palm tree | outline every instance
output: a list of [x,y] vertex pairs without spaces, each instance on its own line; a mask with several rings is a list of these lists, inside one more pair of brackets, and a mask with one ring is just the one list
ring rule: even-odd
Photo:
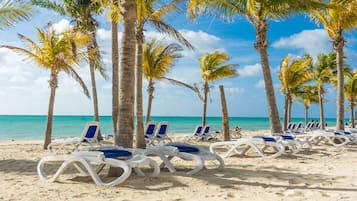
[[165,79],[165,75],[169,72],[171,67],[173,66],[177,59],[181,58],[183,56],[179,52],[183,50],[181,46],[175,43],[167,44],[169,45],[164,45],[156,40],[157,39],[152,39],[151,41],[143,46],[143,68],[144,76],[148,81],[148,104],[146,118],[146,123],[150,120],[152,104],[154,89],[155,80]]
[[[143,44],[145,40],[144,33],[144,25],[149,24],[159,31],[174,37],[180,42],[188,48],[193,49],[192,45],[183,37],[181,33],[171,26],[166,23],[163,18],[167,15],[172,11],[178,11],[177,5],[175,4],[181,0],[172,0],[166,3],[166,2],[160,5],[161,1],[157,0],[138,0],[137,5],[138,19],[136,32],[137,36],[136,61],[136,147],[145,147],[145,142],[143,124],[142,86],[143,68],[142,57],[143,48]],[[145,118],[148,119],[148,116]]]
[[98,25],[98,23],[93,16],[101,14],[102,9],[99,3],[89,1],[77,0],[63,0],[64,5],[59,4],[55,1],[47,0],[31,0],[31,3],[42,7],[50,9],[62,15],[66,15],[72,18],[72,20],[75,24],[75,28],[87,34],[91,37],[91,42],[87,45],[88,52],[88,56],[91,81],[94,115],[94,121],[99,121],[98,100],[95,75],[95,69],[98,70],[103,77],[106,78],[102,62],[101,56],[97,42],[96,32]]
[[315,65],[313,67],[313,79],[317,88],[319,100],[320,114],[320,121],[321,129],[325,129],[324,110],[323,104],[324,100],[324,95],[325,91],[324,86],[325,83],[330,83],[336,68],[336,64],[335,60],[336,58],[336,54],[334,53],[330,53],[328,54],[321,54],[317,56],[317,61]]
[[196,13],[201,14],[210,11],[216,16],[218,11],[224,16],[230,18],[236,15],[244,15],[253,26],[255,28],[256,36],[256,43],[253,45],[260,55],[265,85],[265,90],[267,99],[270,123],[272,133],[278,133],[282,132],[279,115],[277,107],[272,79],[270,69],[267,50],[268,46],[267,34],[268,32],[268,20],[278,20],[287,18],[292,13],[302,12],[314,7],[323,5],[319,1],[311,0],[312,1],[300,0],[293,1],[289,0],[270,1],[256,0],[202,0],[204,1],[191,0],[188,4],[188,13],[189,17],[195,17]]
[[310,105],[314,103],[319,103],[319,99],[317,87],[315,86],[305,85],[301,87],[295,92],[296,100],[302,103],[303,103],[305,110],[305,124],[309,123],[308,122],[308,113]]
[[42,68],[50,70],[50,76],[49,85],[51,90],[48,111],[46,130],[45,134],[44,149],[51,143],[52,127],[53,112],[56,90],[58,86],[58,75],[60,72],[64,72],[74,78],[81,86],[85,94],[89,99],[90,95],[85,84],[77,73],[74,68],[79,66],[79,60],[86,57],[86,51],[81,51],[89,42],[89,37],[80,33],[69,30],[59,34],[49,25],[47,30],[36,29],[38,36],[39,43],[37,44],[32,40],[22,34],[18,34],[19,38],[27,44],[27,48],[16,47],[12,46],[0,46],[25,55],[29,59],[33,61]]
[[132,147],[134,126],[134,85],[135,79],[134,75],[136,44],[136,34],[135,29],[137,18],[137,6],[136,1],[120,1],[121,12],[123,19],[123,32],[121,44],[120,59],[119,91],[119,105],[118,110],[119,114],[118,119],[119,124],[117,133],[115,133],[115,145],[121,145],[125,147]]
[[313,20],[319,24],[322,24],[330,37],[332,41],[334,49],[336,53],[337,75],[337,112],[336,129],[340,130],[344,130],[344,52],[345,40],[343,35],[345,31],[350,31],[357,27],[357,0],[331,0],[328,7],[323,9],[316,9],[312,11],[310,15]]
[[289,123],[291,116],[292,98],[293,92],[306,82],[310,81],[312,74],[310,68],[313,59],[309,56],[307,56],[290,61],[290,56],[288,55],[281,61],[280,68],[279,79],[281,82],[281,92],[285,95],[285,99],[284,122],[284,130],[286,129],[288,121]]
[[345,82],[344,91],[346,99],[349,101],[350,117],[351,124],[353,128],[355,127],[354,120],[355,119],[354,114],[354,108],[357,101],[357,70],[352,71],[354,72],[350,72],[346,74],[345,75]]
[[12,26],[17,22],[24,20],[28,20],[32,11],[31,7],[28,5],[16,0],[4,0],[0,2],[0,30],[7,27]]
[[238,75],[238,72],[234,69],[233,68],[238,65],[236,64],[224,64],[229,60],[229,56],[225,53],[222,53],[218,51],[216,51],[212,53],[206,53],[206,54],[199,58],[200,66],[201,77],[204,83],[203,90],[203,108],[202,125],[205,126],[206,124],[207,99],[209,91],[209,83],[212,82],[219,80],[223,78],[230,77]]

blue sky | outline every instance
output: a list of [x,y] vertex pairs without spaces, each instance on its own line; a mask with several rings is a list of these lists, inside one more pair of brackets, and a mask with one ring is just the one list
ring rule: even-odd
[[[176,63],[167,77],[177,79],[190,84],[200,82],[200,78],[198,58],[207,52],[218,50],[226,52],[231,56],[230,63],[239,64],[238,71],[240,75],[238,77],[226,79],[212,83],[212,87],[208,107],[208,116],[220,116],[221,112],[218,85],[223,84],[225,89],[229,115],[235,116],[263,117],[268,115],[259,55],[254,48],[255,34],[253,27],[243,17],[236,17],[232,23],[222,22],[220,18],[202,17],[193,22],[186,19],[185,14],[173,14],[166,20],[176,28],[196,47],[197,51],[184,50],[183,55],[186,56]],[[49,94],[48,82],[49,72],[39,68],[34,64],[28,61],[24,61],[22,56],[0,48],[0,114],[47,114]],[[308,53],[314,56],[320,53],[327,53],[333,49],[329,38],[321,26],[316,26],[307,16],[294,16],[287,20],[281,21],[271,21],[268,35],[269,43],[269,57],[280,116],[283,116],[283,97],[279,89],[279,83],[277,79],[279,64],[282,58],[289,54],[295,57]],[[202,104],[194,93],[187,89],[171,85],[170,83],[158,81],[155,85],[155,89],[152,116],[200,116],[202,112]],[[83,95],[79,86],[66,75],[61,73],[55,103],[55,115],[92,115],[92,102]],[[18,23],[15,27],[0,30],[0,44],[22,46],[15,33],[21,33],[35,40],[36,39],[34,26],[43,27],[51,20],[59,31],[69,26],[69,20],[44,9],[37,9],[37,12],[30,21]],[[104,16],[97,19],[100,23],[98,34],[99,44],[103,53],[103,58],[109,77],[107,81],[97,75],[100,115],[111,115],[111,37],[110,26]],[[346,34],[347,44],[346,50],[347,63],[356,69],[357,50],[356,45],[356,33]],[[327,117],[335,117],[336,111],[336,94],[333,88],[327,85],[328,93],[326,94],[325,113]],[[89,87],[90,85],[88,65],[83,63],[78,71]],[[296,102],[293,106],[293,117],[304,117],[304,110],[302,104]],[[148,26],[146,33],[147,40],[153,37],[164,37]],[[310,111],[310,116],[318,117],[319,111],[317,105],[312,105]],[[147,82],[144,80],[144,113],[146,110],[147,96],[146,92]],[[165,41],[173,41],[172,39],[165,37]],[[118,35],[121,39],[121,29]]]

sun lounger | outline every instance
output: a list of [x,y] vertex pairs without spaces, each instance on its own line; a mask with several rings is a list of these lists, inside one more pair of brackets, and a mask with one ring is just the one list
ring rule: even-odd
[[[56,155],[46,156],[42,158],[39,162],[37,167],[37,171],[41,181],[48,182],[54,182],[58,180],[59,176],[63,174],[66,169],[73,166],[81,173],[90,176],[97,185],[106,186],[114,186],[124,182],[131,174],[133,168],[137,174],[141,176],[145,176],[144,172],[140,168],[148,166],[153,168],[152,176],[158,176],[160,170],[158,164],[153,160],[143,155],[135,154],[127,150],[123,149],[116,149],[106,150],[98,148],[97,150],[88,151],[84,151],[74,152],[69,155]],[[111,167],[115,167],[123,169],[123,174],[111,181],[105,182],[100,178],[98,174],[106,165]],[[51,176],[46,175],[45,166],[51,164],[59,164],[60,166],[57,170],[55,174]]]
[[[275,158],[285,153],[285,149],[283,144],[279,143],[274,137],[256,136],[255,137],[243,138],[242,138],[235,140],[219,142],[215,142],[210,145],[210,151],[213,152],[218,153],[218,149],[222,150],[223,149],[224,149],[223,153],[221,156],[224,158],[229,157],[233,155],[244,155],[251,149],[255,151],[258,155],[264,158]],[[276,151],[275,152],[271,154],[266,153],[265,150],[270,147],[272,148]]]
[[66,151],[68,147],[73,151],[73,150],[78,151],[79,146],[82,145],[86,145],[91,146],[98,145],[99,143],[97,139],[98,134],[100,127],[100,123],[95,121],[95,122],[88,122],[82,132],[82,136],[81,137],[77,137],[60,139],[56,139],[52,141],[53,142],[48,145],[48,151],[58,153],[62,151]]
[[167,136],[168,126],[169,125],[168,122],[160,122],[153,137],[152,136],[152,140],[151,144],[172,142],[171,138],[170,138]]
[[336,147],[340,147],[345,145],[351,142],[351,140],[346,136],[338,132],[325,130],[314,130],[311,134],[305,135],[304,134],[305,139],[309,141],[311,143],[317,145],[323,143],[332,145]]
[[144,133],[145,140],[148,145],[151,145],[152,144],[154,139],[156,126],[156,122],[154,121],[149,121],[146,125]]

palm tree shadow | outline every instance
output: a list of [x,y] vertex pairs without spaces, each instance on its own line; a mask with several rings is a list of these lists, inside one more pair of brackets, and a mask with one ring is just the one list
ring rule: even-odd
[[28,175],[32,175],[37,174],[36,165],[37,167],[37,161],[31,160],[21,160],[7,159],[5,160],[0,160],[0,172],[9,173],[16,173]]

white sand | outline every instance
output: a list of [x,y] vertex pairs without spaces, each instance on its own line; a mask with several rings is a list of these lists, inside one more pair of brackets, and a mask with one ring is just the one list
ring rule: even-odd
[[[333,201],[340,200],[357,200],[357,145],[350,145],[345,148],[337,149],[331,146],[315,146],[312,151],[271,159],[263,159],[256,157],[232,157],[225,160],[226,166],[223,172],[213,169],[218,165],[214,162],[208,163],[208,168],[191,177],[184,174],[188,167],[192,167],[192,163],[178,159],[173,162],[178,170],[175,174],[168,173],[167,169],[163,169],[158,178],[147,178],[139,177],[134,174],[122,184],[114,187],[104,187],[96,186],[90,177],[81,176],[70,170],[55,183],[42,183],[37,175],[36,168],[37,163],[41,157],[47,155],[46,151],[42,150],[42,142],[36,141],[1,141],[0,146],[0,200],[11,200],[15,201],[22,200],[56,200],[60,201],[67,200],[96,200],[100,201],[115,200],[142,200],[147,201],[152,200],[173,201],[196,200],[255,200],[269,201],[284,200],[329,200]],[[208,142],[201,145],[209,146]]]

